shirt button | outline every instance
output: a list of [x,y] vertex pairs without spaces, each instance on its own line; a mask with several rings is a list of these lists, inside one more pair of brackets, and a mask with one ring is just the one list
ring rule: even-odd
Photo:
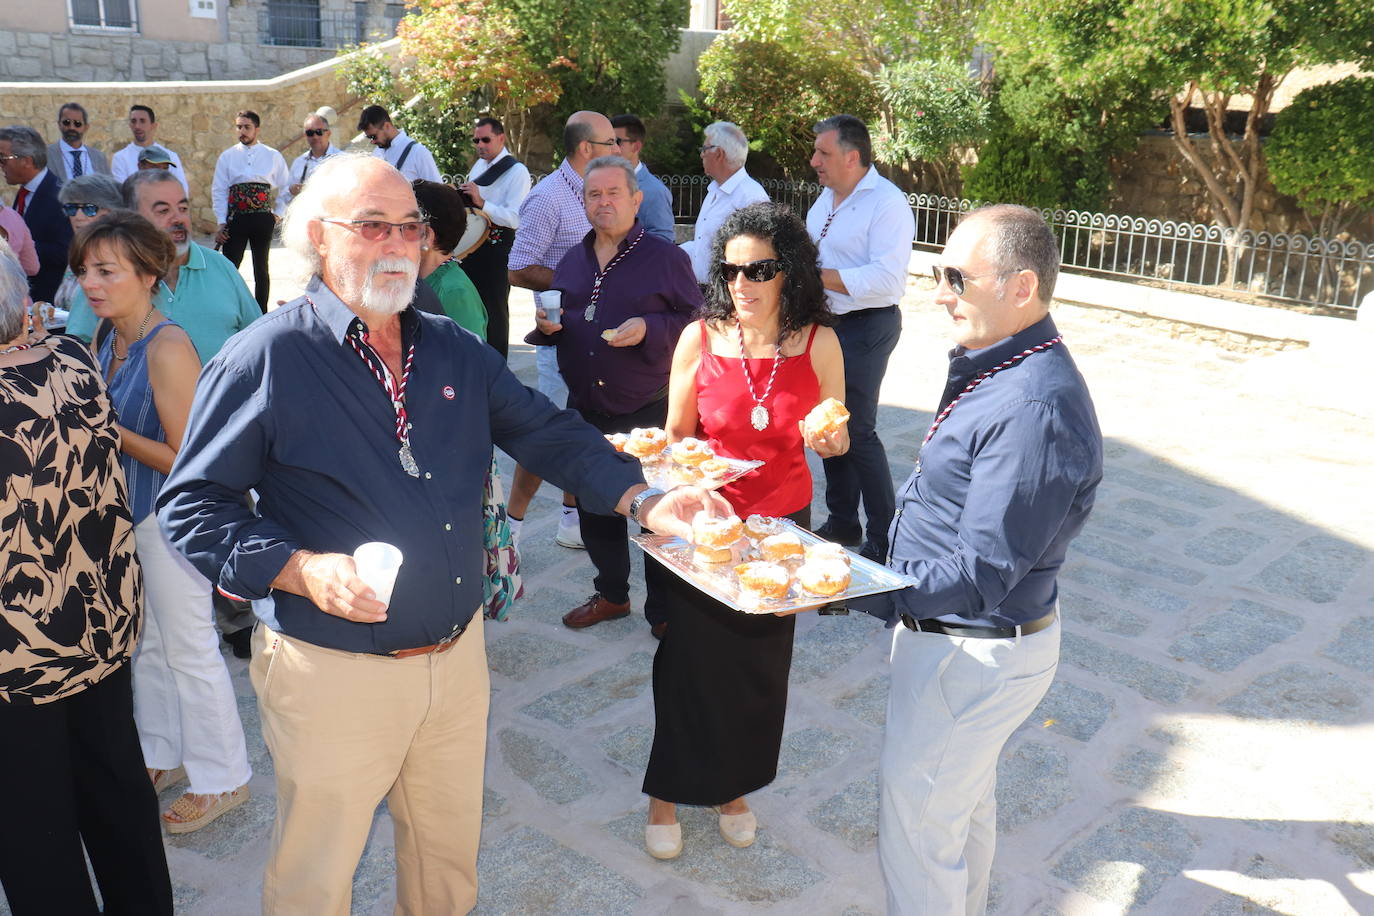
[[430,472],[425,472],[424,476],[426,480],[431,479],[432,476]]
[[444,528],[447,531],[451,531],[452,527],[451,523],[445,523]]
[[461,585],[462,583],[462,578],[460,577],[456,577],[455,580],[455,584],[457,585]]
[[605,387],[605,383],[604,380],[598,379],[597,381],[597,385],[601,387]]

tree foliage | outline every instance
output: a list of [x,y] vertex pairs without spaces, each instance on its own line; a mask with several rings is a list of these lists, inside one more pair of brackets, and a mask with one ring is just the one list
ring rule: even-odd
[[885,66],[877,76],[877,86],[884,104],[882,128],[878,134],[875,154],[884,161],[892,163],[924,163],[939,194],[951,196],[957,193],[958,164],[962,151],[983,142],[989,127],[989,102],[979,81],[970,77],[967,65],[953,59],[935,60],[916,59]]
[[1278,191],[1296,197],[1301,205],[1319,220],[1317,233],[1325,238],[1337,235],[1360,210],[1374,208],[1374,78],[1350,77],[1337,82],[1305,89],[1278,115],[1266,151],[1269,174]]

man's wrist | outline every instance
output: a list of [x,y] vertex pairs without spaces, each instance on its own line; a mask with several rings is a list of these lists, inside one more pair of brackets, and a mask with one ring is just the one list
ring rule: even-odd
[[642,524],[643,518],[650,508],[654,505],[665,495],[665,491],[658,488],[647,486],[632,497],[627,514],[631,521]]

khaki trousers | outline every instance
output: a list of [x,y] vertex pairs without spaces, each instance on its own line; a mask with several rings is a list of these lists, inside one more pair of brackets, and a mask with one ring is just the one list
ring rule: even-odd
[[327,649],[257,626],[250,674],[258,696],[264,737],[276,767],[277,814],[263,888],[263,912],[269,916],[349,916],[352,881],[379,802],[385,797],[394,821],[397,874],[397,915],[465,914],[475,905],[489,687],[480,608],[467,631],[449,651],[402,659]]

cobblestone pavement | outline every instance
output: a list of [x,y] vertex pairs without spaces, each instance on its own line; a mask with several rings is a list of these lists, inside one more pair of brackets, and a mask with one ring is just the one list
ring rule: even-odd
[[[1049,696],[1007,745],[998,785],[1000,839],[990,909],[997,914],[1374,914],[1374,702],[1374,537],[1367,483],[1374,442],[1368,423],[1344,413],[1305,406],[1298,387],[1286,397],[1252,394],[1268,360],[1176,340],[1109,312],[1063,305],[1055,316],[1092,388],[1107,441],[1107,471],[1094,515],[1072,550],[1062,577],[1063,661]],[[876,775],[887,689],[886,632],[869,617],[800,617],[780,778],[751,798],[762,826],[756,846],[736,851],[718,838],[710,811],[682,808],[686,853],[671,864],[652,860],[641,848],[645,803],[639,787],[652,733],[650,672],[655,643],[640,615],[574,633],[558,617],[592,591],[586,555],[554,545],[555,501],[546,491],[530,510],[523,539],[527,596],[507,623],[486,627],[493,685],[479,914],[879,914],[885,909],[875,851]],[[248,810],[167,845],[182,913],[254,913],[273,810],[272,775],[244,663],[231,659],[256,773]],[[903,303],[905,330],[884,386],[881,427],[898,481],[906,476],[943,382],[946,320],[918,280]],[[390,913],[393,887],[392,823],[381,809],[355,882],[355,913]],[[533,385],[533,355],[524,345],[513,348],[512,366]],[[529,299],[516,296],[512,327],[528,325]]]

